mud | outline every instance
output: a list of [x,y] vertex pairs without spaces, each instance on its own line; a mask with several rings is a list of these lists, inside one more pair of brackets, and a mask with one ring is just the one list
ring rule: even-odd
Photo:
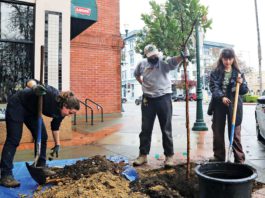
[[[66,166],[62,169],[53,169],[56,171],[56,175],[51,178],[46,179],[52,181],[53,185],[52,187],[45,190],[41,187],[34,193],[34,197],[54,198],[73,197],[87,197],[100,198],[104,197],[127,198],[142,198],[146,197],[159,198],[197,198],[199,190],[198,179],[195,173],[194,169],[196,165],[195,163],[191,163],[191,171],[189,180],[186,177],[186,164],[180,164],[171,169],[159,168],[161,169],[146,170],[142,168],[136,168],[139,175],[139,179],[133,182],[130,182],[121,174],[126,164],[123,162],[117,164],[107,160],[105,156],[95,156],[91,158],[82,160],[71,166]],[[265,187],[262,183],[254,182],[253,192],[259,189]]]

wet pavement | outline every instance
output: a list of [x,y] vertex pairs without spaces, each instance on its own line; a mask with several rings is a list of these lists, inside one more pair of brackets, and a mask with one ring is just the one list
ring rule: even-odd
[[[141,128],[141,115],[140,106],[135,105],[133,101],[129,101],[123,105],[124,112],[120,116],[119,114],[111,115],[104,116],[105,121],[101,123],[99,118],[96,119],[94,127],[80,118],[77,121],[77,126],[73,127],[73,140],[63,142],[60,154],[60,159],[66,159],[84,157],[88,157],[96,155],[119,155],[126,156],[131,161],[138,156],[139,138],[138,136]],[[255,105],[247,105],[244,105],[244,114],[242,126],[242,143],[246,156],[246,163],[257,169],[258,173],[258,181],[265,183],[265,145],[257,141],[256,132],[255,115],[254,117]],[[196,119],[196,102],[189,102],[191,142],[191,161],[204,161],[213,155],[212,148],[211,116],[206,115],[207,104],[203,104],[204,115],[204,119],[209,131],[192,131],[191,129]],[[185,162],[186,156],[186,117],[185,102],[173,102],[173,118],[172,122],[175,158],[176,163]],[[148,158],[149,163],[143,168],[155,168],[163,166],[164,158],[162,144],[162,138],[159,125],[158,120],[156,119],[152,137],[151,149]],[[15,161],[27,161],[33,159],[33,150],[19,150],[16,155]],[[264,189],[261,195],[265,197]],[[228,149],[228,137],[226,143]],[[53,147],[50,142],[49,147]]]

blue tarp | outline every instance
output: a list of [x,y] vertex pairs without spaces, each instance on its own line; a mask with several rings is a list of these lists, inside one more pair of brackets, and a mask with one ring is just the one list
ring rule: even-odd
[[[15,164],[14,162],[14,167],[13,172],[16,180],[17,179],[21,184],[21,186],[17,188],[7,188],[0,186],[0,198],[18,198],[22,196],[20,195],[27,195],[27,197],[32,197],[33,193],[37,189],[38,185],[31,177],[26,167],[25,162],[16,162]],[[70,165],[75,163],[76,161],[84,159],[85,158],[77,158],[79,159],[74,159],[58,160],[48,161],[48,166],[53,167],[57,166],[62,167],[66,165]],[[138,178],[138,176],[136,170],[132,167],[130,165],[126,165],[122,174],[123,175],[130,181],[133,181]],[[124,157],[120,156],[108,156],[107,159],[116,163],[123,161],[127,164],[128,164],[128,159]],[[29,163],[32,164],[32,162]]]
[[[22,197],[18,195],[27,195],[30,197],[32,197],[34,191],[37,189],[38,185],[31,177],[26,167],[25,162],[15,162],[14,165],[13,173],[16,180],[17,179],[21,184],[21,186],[17,188],[7,188],[0,186],[0,198],[11,198]],[[59,160],[49,161],[48,164],[50,166],[59,166],[64,167],[65,165],[69,165],[74,164],[77,160],[81,160],[79,159],[68,159],[66,160]],[[32,162],[29,163],[32,164]]]

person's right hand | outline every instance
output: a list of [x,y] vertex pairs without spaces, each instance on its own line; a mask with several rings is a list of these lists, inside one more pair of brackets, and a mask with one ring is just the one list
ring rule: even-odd
[[33,86],[32,88],[34,92],[37,96],[41,96],[46,95],[47,91],[47,89],[42,85],[38,85],[40,84]]
[[181,55],[182,59],[189,59],[190,58],[190,54],[188,48],[186,48],[181,51]]
[[226,97],[223,97],[222,100],[223,104],[227,106],[230,106],[228,105],[232,102]]

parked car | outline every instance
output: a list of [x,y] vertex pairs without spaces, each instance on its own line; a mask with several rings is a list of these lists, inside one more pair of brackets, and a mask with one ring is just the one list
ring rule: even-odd
[[180,94],[172,96],[172,100],[175,102],[176,101],[184,101],[185,99],[185,98],[184,94]]
[[256,107],[255,111],[256,127],[257,139],[264,142],[265,140],[265,96],[260,96],[262,97],[258,98]]
[[141,96],[135,100],[135,103],[136,105],[140,105],[142,102],[142,96]]
[[192,101],[196,101],[197,100],[197,96],[196,93],[189,93],[189,100]]
[[122,103],[126,103],[127,102],[127,98],[122,98],[121,101]]

